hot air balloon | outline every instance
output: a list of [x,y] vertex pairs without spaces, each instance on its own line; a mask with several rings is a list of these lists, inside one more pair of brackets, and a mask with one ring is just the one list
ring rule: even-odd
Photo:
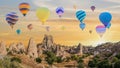
[[110,22],[112,18],[112,15],[108,12],[102,12],[99,16],[100,21],[104,24],[105,27],[107,27],[107,26]]
[[31,24],[30,24],[26,27],[30,30],[34,29],[33,28],[33,25]]
[[90,35],[92,32],[92,30],[89,30]]
[[91,10],[94,11],[96,7],[95,6],[91,6]]
[[64,8],[63,7],[59,7],[56,9],[56,13],[57,13],[59,17],[63,17],[62,16],[64,12]]
[[18,20],[18,16],[15,12],[11,12],[6,15],[6,19],[7,23],[11,26],[12,29],[13,27],[16,23]]
[[106,31],[106,27],[103,25],[99,25],[96,27],[96,31],[100,36],[101,38]]
[[48,31],[50,31],[50,27],[48,26],[46,26],[46,31],[50,32]]
[[50,15],[50,10],[48,8],[44,7],[41,7],[36,10],[36,14],[39,19],[42,23],[43,25],[45,23]]
[[80,23],[80,25],[79,25],[82,30],[84,30],[85,26],[86,26],[85,23]]
[[17,29],[16,32],[18,35],[21,34],[21,30],[19,29]]
[[61,29],[64,30],[65,30],[65,26],[62,26]]
[[76,11],[77,7],[76,4],[75,6],[74,4],[73,7]]
[[78,20],[82,23],[83,23],[83,19],[84,20],[86,16],[86,12],[82,10],[80,10],[76,12],[76,16]]
[[30,9],[30,5],[27,3],[22,3],[20,5],[19,3],[19,8],[20,12],[24,15],[22,16],[26,16],[26,15]]
[[111,27],[111,23],[109,23],[106,28],[110,29],[109,28]]

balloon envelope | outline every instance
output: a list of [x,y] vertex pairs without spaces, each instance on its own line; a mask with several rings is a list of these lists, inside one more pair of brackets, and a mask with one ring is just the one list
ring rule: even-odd
[[96,7],[95,6],[91,6],[91,10],[94,11]]
[[16,23],[18,20],[18,16],[15,12],[11,12],[6,15],[6,20],[9,25],[13,28],[13,27]]
[[24,2],[25,3],[20,3],[19,5],[19,9],[21,13],[22,13],[25,17],[26,15],[30,9],[30,5],[29,4]]
[[76,11],[77,7],[76,4],[75,6],[74,4],[73,7]]
[[109,28],[111,27],[111,23],[109,23],[106,28],[110,29]]
[[42,23],[43,25],[45,23],[50,15],[50,10],[48,8],[44,7],[41,7],[36,10],[36,14],[39,19]]
[[50,32],[48,31],[50,31],[50,27],[48,26],[46,26],[46,31]]
[[84,20],[86,16],[86,12],[82,10],[80,10],[76,12],[76,16],[78,20],[82,23],[83,23],[83,19]]
[[82,30],[84,30],[85,26],[86,26],[85,23],[80,23],[80,25],[79,25]]
[[92,32],[92,30],[89,30],[90,35]]
[[106,31],[106,29],[104,25],[100,25],[96,26],[96,31],[100,36],[101,38],[103,35]]
[[112,18],[112,15],[108,12],[104,12],[100,14],[99,17],[100,21],[103,23],[106,28],[107,26],[110,22]]
[[16,30],[16,31],[18,35],[21,34],[21,30],[19,29]]
[[33,28],[33,25],[31,24],[30,24],[26,27],[30,30],[34,29]]
[[56,12],[59,16],[60,18],[62,16],[64,12],[64,8],[62,7],[58,7],[56,10]]

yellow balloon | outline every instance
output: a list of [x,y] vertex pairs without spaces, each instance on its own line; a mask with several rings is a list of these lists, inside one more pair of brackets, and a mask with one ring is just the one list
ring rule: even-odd
[[48,8],[44,7],[41,7],[37,9],[36,14],[39,19],[42,23],[43,25],[45,23],[50,15],[50,10]]

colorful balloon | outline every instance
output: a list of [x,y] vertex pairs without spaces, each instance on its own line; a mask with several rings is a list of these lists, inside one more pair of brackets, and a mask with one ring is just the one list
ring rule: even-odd
[[59,17],[63,17],[62,16],[64,12],[64,8],[63,7],[59,7],[56,9],[56,13],[57,13]]
[[19,8],[20,12],[24,15],[22,16],[27,16],[25,15],[29,12],[30,8],[30,5],[27,3],[23,3],[19,4]]
[[91,6],[91,10],[94,11],[96,7],[95,6]]
[[30,30],[34,29],[33,28],[33,25],[31,24],[30,24],[26,27]]
[[76,11],[77,7],[76,4],[75,6],[74,4],[73,7]]
[[111,23],[109,23],[106,28],[110,29],[109,28],[111,27]]
[[11,26],[12,29],[13,27],[16,23],[18,20],[18,16],[15,12],[11,12],[6,15],[6,19],[7,23]]
[[64,30],[65,30],[65,26],[62,26],[61,29]]
[[110,22],[112,18],[112,17],[111,13],[107,12],[104,12],[100,14],[99,17],[100,20],[104,25],[106,28],[107,26]]
[[83,19],[84,20],[86,16],[86,12],[82,10],[80,10],[76,12],[76,16],[78,20],[82,23],[83,23]]
[[39,19],[42,23],[43,24],[46,22],[50,15],[50,10],[47,8],[45,7],[41,7],[36,10],[36,14]]
[[100,36],[101,38],[106,31],[106,27],[103,25],[99,25],[96,27],[96,31]]
[[92,30],[89,30],[90,35],[92,32]]
[[46,31],[50,32],[48,31],[50,31],[50,27],[48,26],[46,26]]
[[21,34],[21,30],[19,29],[16,30],[16,31],[18,35]]
[[85,26],[86,26],[85,23],[80,23],[80,25],[79,25],[82,30],[84,30]]

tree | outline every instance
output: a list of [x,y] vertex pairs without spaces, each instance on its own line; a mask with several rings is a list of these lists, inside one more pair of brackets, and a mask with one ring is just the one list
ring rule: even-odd
[[113,57],[112,62],[113,63],[117,62],[118,60],[118,58],[117,57]]
[[112,66],[108,60],[104,60],[102,61],[99,63],[98,63],[97,67],[100,68],[112,68]]
[[38,63],[42,63],[40,62],[42,61],[40,57],[39,57],[34,60]]
[[21,59],[17,58],[18,57],[13,57],[12,59],[11,57],[11,62],[15,61],[21,63]]
[[55,61],[56,63],[56,55],[52,52],[48,51],[44,53],[47,55],[46,60],[48,63],[48,64],[52,65]]
[[83,60],[80,56],[79,59],[78,58],[77,63],[83,63]]
[[116,56],[119,60],[120,58],[120,54],[117,54]]
[[120,68],[120,60],[118,61],[114,64],[114,68]]
[[56,59],[57,63],[61,63],[63,61],[61,57],[57,57],[57,61]]
[[5,57],[1,60],[0,61],[0,68],[22,68],[20,64],[18,63],[20,62],[12,61],[11,63],[11,59],[9,57]]
[[78,60],[80,58],[76,55],[72,55],[71,58],[73,60]]
[[78,66],[78,68],[84,68],[84,67],[83,63],[79,63]]
[[97,62],[96,64],[95,61],[89,61],[88,66],[92,68],[97,66]]

